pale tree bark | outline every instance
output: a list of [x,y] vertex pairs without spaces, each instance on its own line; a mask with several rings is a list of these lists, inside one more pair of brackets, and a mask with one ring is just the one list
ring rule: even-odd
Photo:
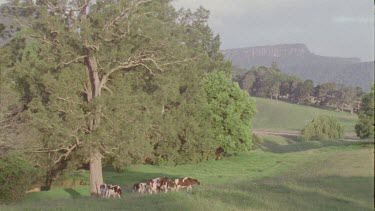
[[[100,96],[101,92],[100,80],[98,70],[97,60],[94,53],[95,53],[89,46],[85,46],[85,57],[84,61],[86,72],[88,79],[88,83],[86,89],[86,99],[89,104],[94,98],[95,98]],[[102,156],[99,150],[94,148],[90,153],[90,194],[93,196],[99,196],[99,190],[100,186],[104,183],[103,179],[102,170]],[[93,118],[89,121],[88,126],[90,133],[92,133],[99,127],[100,121],[100,117],[97,113],[100,108],[96,108],[92,111]],[[81,22],[86,21],[88,0],[86,1],[80,12],[81,14]]]
[[90,158],[90,194],[93,196],[98,196],[100,191],[100,185],[103,184],[102,167],[102,157],[101,153],[97,150],[94,149],[91,153]]
[[[87,96],[87,102],[89,103],[95,98],[100,96],[101,92],[100,80],[97,67],[97,62],[96,57],[92,54],[91,50],[87,48],[85,51],[86,55],[85,62],[86,74],[87,72],[89,86],[86,92]],[[90,191],[91,195],[98,196],[99,192],[99,187],[103,184],[102,165],[102,156],[99,150],[94,148],[90,153]],[[91,134],[99,127],[100,123],[100,115],[97,114],[100,113],[100,108],[96,108],[92,113],[93,117],[89,123],[89,128]]]

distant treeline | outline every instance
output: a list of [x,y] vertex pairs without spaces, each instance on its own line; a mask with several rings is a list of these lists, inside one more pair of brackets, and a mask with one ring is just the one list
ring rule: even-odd
[[364,93],[361,87],[353,87],[340,84],[333,82],[326,83],[314,86],[314,82],[311,80],[303,80],[296,76],[286,74],[281,72],[276,63],[272,63],[271,67],[259,66],[261,67],[253,67],[248,71],[243,74],[234,75],[233,80],[239,83],[239,84],[242,89],[248,91],[253,96],[285,101],[292,103],[303,104],[328,109],[334,109],[343,111],[347,111],[351,113],[357,112],[360,106],[360,101]]

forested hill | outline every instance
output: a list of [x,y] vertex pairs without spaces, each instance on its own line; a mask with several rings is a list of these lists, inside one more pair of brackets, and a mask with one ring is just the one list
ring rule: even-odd
[[374,62],[362,62],[357,58],[345,58],[320,56],[313,53],[303,44],[280,44],[282,45],[263,46],[235,49],[231,49],[223,50],[226,59],[232,61],[233,65],[240,68],[249,69],[253,66],[270,66],[273,61],[277,62],[281,71],[298,76],[304,79],[312,79],[316,84],[320,84],[330,82],[342,83],[346,85],[357,86],[361,87],[366,91],[370,90],[370,87],[374,80]]

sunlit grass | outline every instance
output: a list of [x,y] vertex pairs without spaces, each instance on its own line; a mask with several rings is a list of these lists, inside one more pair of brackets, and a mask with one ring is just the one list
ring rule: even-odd
[[346,132],[350,135],[354,135],[354,126],[357,122],[358,118],[356,114],[351,115],[351,114],[344,112],[336,111],[332,111],[294,104],[273,100],[261,98],[255,98],[257,106],[257,112],[253,121],[254,129],[269,131],[299,131],[308,123],[315,117],[321,115],[327,115],[336,117],[339,121],[344,127]]
[[[118,209],[129,210],[373,210],[374,192],[374,169],[373,165],[374,153],[373,142],[362,143],[357,141],[307,142],[272,136],[263,136],[256,149],[249,153],[229,157],[219,161],[206,161],[195,165],[165,166],[138,165],[130,167],[120,174],[107,168],[104,172],[105,182],[112,183],[129,187],[132,183],[159,176],[168,176],[172,178],[188,176],[201,180],[202,185],[194,187],[192,193],[181,192],[152,195],[140,195],[132,193],[127,188],[122,199],[105,199],[88,197],[88,186],[81,186],[69,189],[55,188],[51,191],[28,194],[24,201],[15,205],[0,206],[0,210],[114,210]],[[77,177],[84,178],[88,176],[88,172],[83,172]]]

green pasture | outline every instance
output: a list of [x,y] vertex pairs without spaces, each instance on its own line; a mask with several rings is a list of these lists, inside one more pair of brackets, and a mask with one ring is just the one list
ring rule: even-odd
[[[80,186],[73,188],[55,188],[51,191],[32,193],[28,194],[25,200],[17,204],[0,206],[0,210],[373,210],[374,200],[374,144],[370,141],[365,142],[348,140],[331,142],[325,141],[300,142],[294,139],[272,136],[262,136],[260,141],[254,144],[255,149],[251,152],[225,158],[219,161],[210,160],[195,165],[167,166],[138,165],[129,167],[123,173],[118,173],[110,169],[105,169],[104,176],[106,182],[121,185],[124,189],[123,199],[103,199],[88,196],[88,186]],[[133,183],[156,177],[159,176],[167,176],[174,178],[189,176],[201,180],[201,186],[194,186],[192,193],[188,193],[184,191],[164,193],[153,195],[139,195],[130,192],[130,187]],[[82,171],[66,177],[80,179],[88,179],[88,172]]]
[[256,98],[256,104],[257,112],[253,120],[253,126],[255,130],[270,131],[276,132],[279,131],[294,132],[301,131],[301,129],[315,117],[321,115],[328,115],[336,117],[339,121],[345,128],[346,135],[354,136],[354,127],[358,119],[356,114],[351,115],[350,113],[338,111],[332,111],[306,106],[288,103],[280,101],[262,98]]

